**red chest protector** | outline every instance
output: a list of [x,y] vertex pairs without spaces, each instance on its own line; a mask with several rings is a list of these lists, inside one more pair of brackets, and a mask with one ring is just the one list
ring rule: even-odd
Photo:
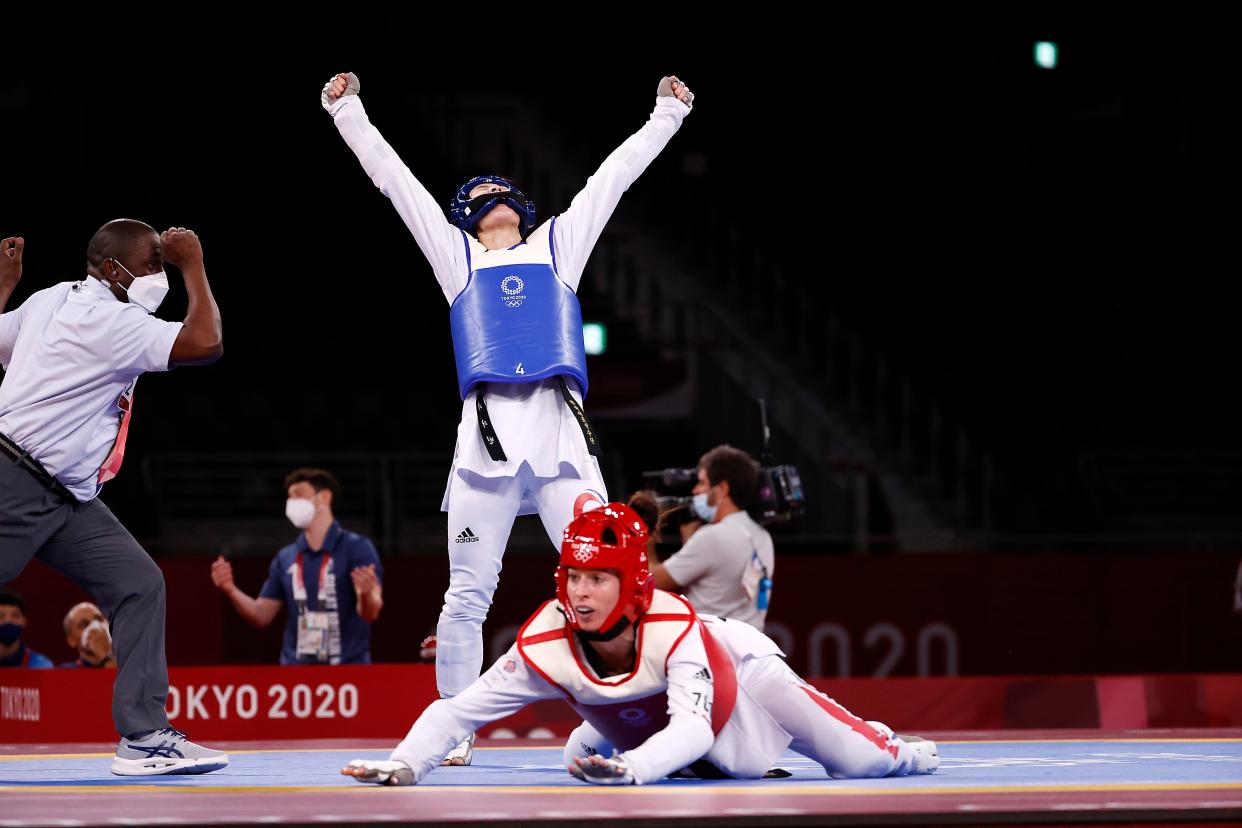
[[693,628],[701,635],[713,680],[712,732],[719,733],[732,713],[737,695],[736,672],[727,652],[711,635],[685,600],[657,589],[650,608],[639,620],[636,632],[636,658],[631,674],[601,679],[582,659],[569,626],[554,601],[548,601],[529,619],[519,632],[517,646],[524,660],[537,673],[564,692],[570,705],[620,751],[637,747],[669,724],[667,664],[670,657]]

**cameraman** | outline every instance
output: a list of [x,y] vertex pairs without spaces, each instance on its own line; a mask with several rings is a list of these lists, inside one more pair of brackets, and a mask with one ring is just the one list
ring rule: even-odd
[[756,505],[758,492],[758,465],[747,453],[727,445],[721,445],[704,454],[697,467],[698,481],[693,490],[695,511],[707,524],[691,535],[679,551],[666,561],[652,568],[656,588],[685,594],[696,611],[748,623],[762,631],[770,596],[774,566],[773,542],[769,533],[752,519],[746,510]]

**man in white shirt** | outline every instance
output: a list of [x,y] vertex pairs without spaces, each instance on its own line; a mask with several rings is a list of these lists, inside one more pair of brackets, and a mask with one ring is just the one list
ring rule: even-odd
[[698,466],[698,482],[694,489],[694,510],[707,523],[692,535],[678,552],[652,569],[657,588],[685,594],[696,611],[747,623],[762,631],[770,598],[774,568],[774,547],[770,534],[745,511],[756,506],[758,493],[758,466],[744,451],[722,444],[703,455]]
[[[482,629],[498,580],[503,555],[515,516],[538,513],[555,547],[573,516],[608,500],[598,463],[599,444],[581,408],[587,389],[584,346],[576,291],[589,255],[620,198],[669,141],[691,109],[693,94],[674,76],[662,79],[649,121],[605,160],[565,212],[535,227],[534,205],[510,181],[496,176],[479,176],[465,183],[450,203],[449,217],[370,122],[361,101],[357,76],[339,73],[324,85],[320,101],[371,180],[392,202],[428,262],[449,306],[462,409],[456,448],[442,507],[448,514],[450,581],[436,634],[437,685],[443,698],[458,694],[479,675],[483,657]],[[447,761],[454,764],[470,764],[469,739]]]
[[[21,276],[24,239],[0,240],[0,364],[6,372],[0,387],[0,586],[14,579],[35,556],[67,576],[108,609],[117,664],[112,713],[121,738],[111,769],[117,775],[203,773],[226,766],[227,755],[195,745],[169,726],[165,708],[168,684],[164,644],[165,592],[161,570],[97,496],[104,483],[116,475],[123,459],[136,381],[145,372],[213,362],[222,355],[221,318],[206,278],[201,245],[194,232],[176,227],[159,234],[140,220],[116,219],[99,228],[87,247],[86,278],[38,290],[15,310],[3,312]],[[181,270],[189,300],[184,322],[166,322],[151,315],[169,290],[164,261]]]

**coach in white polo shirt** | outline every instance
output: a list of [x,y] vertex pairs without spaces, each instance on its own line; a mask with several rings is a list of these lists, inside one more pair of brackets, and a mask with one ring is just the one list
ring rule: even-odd
[[[213,362],[222,355],[221,319],[205,275],[201,245],[193,232],[177,227],[159,234],[142,222],[120,218],[101,227],[88,244],[86,278],[36,291],[19,308],[0,314],[0,364],[6,372],[0,386],[0,587],[14,579],[34,556],[66,575],[108,609],[118,667],[113,696],[113,720],[122,737],[112,764],[113,774],[204,773],[227,765],[227,755],[197,746],[169,726],[165,710],[168,684],[165,650],[165,588],[159,567],[97,497],[103,484],[116,475],[122,463],[137,379],[145,372]],[[189,301],[184,322],[167,322],[152,315],[169,289],[163,262],[173,263],[182,273]],[[0,313],[5,307],[21,276],[24,239],[0,239]]]
[[770,534],[752,519],[746,510],[756,505],[758,496],[758,465],[744,451],[722,444],[703,455],[698,466],[698,483],[694,489],[694,510],[707,524],[695,532],[675,555],[652,568],[656,588],[684,594],[697,612],[748,623],[762,631],[770,597],[774,570],[774,547]]

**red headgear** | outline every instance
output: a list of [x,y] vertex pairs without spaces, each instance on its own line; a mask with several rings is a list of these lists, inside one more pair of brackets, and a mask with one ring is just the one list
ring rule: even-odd
[[614,502],[582,514],[571,521],[564,533],[559,564],[555,576],[557,598],[570,626],[580,630],[578,619],[568,595],[568,568],[617,570],[620,577],[620,595],[617,604],[599,627],[598,635],[610,638],[624,628],[623,619],[633,623],[651,606],[655,580],[649,570],[646,550],[647,530],[640,516],[625,504]]

